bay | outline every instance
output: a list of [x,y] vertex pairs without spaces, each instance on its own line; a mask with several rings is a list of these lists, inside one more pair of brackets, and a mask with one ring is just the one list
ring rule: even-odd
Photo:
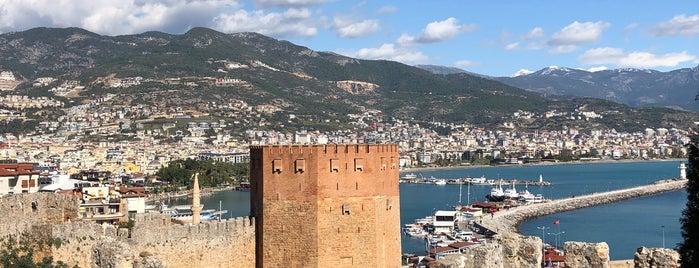
[[[663,194],[545,216],[525,222],[520,227],[521,233],[527,235],[542,236],[542,230],[535,227],[548,227],[544,233],[547,243],[554,245],[557,236],[559,245],[565,241],[608,242],[611,260],[630,259],[638,246],[661,247],[664,233],[666,247],[673,247],[681,241],[679,218],[686,202],[685,190],[681,190]],[[526,188],[534,194],[540,193],[552,199],[632,187],[651,183],[658,180],[679,177],[679,161],[651,161],[629,162],[616,162],[539,165],[526,165],[410,171],[402,173],[414,173],[419,176],[449,179],[484,176],[491,179],[538,180],[540,174],[544,180],[552,182],[553,186],[531,186]],[[447,210],[458,203],[461,195],[461,203],[484,201],[491,188],[490,186],[472,186],[421,184],[400,184],[401,224],[411,223],[416,219],[431,215],[437,210]],[[250,212],[249,204],[250,192],[222,191],[203,197],[202,202],[207,210],[221,208],[228,211],[223,218],[248,216]],[[425,240],[402,236],[402,252],[425,255]],[[170,205],[187,204],[192,201],[183,198],[166,201]],[[517,190],[521,191],[526,187],[518,184]],[[560,225],[553,225],[554,220],[559,220]],[[552,235],[560,232],[566,232],[559,235]]]

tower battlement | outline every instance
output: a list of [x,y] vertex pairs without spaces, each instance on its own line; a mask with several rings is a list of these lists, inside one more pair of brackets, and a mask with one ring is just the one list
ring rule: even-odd
[[400,230],[398,176],[398,146],[394,144],[349,144],[339,145],[251,146],[251,213],[256,219],[256,262],[258,267],[278,266],[284,263],[294,267],[339,267],[354,266],[377,267],[400,267]]

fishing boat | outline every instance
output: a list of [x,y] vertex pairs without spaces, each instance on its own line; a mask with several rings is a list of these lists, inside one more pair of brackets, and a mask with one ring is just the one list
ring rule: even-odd
[[502,187],[502,179],[499,184],[495,187],[492,188],[490,194],[486,195],[487,200],[493,202],[501,202],[505,200],[505,195],[504,191]]

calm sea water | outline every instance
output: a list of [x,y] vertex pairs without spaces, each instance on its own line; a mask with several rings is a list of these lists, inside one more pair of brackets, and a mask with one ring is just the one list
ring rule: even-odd
[[[521,232],[526,235],[542,236],[542,231],[536,227],[544,227],[545,242],[555,245],[558,237],[558,244],[562,246],[563,241],[608,242],[612,259],[631,259],[637,247],[641,246],[654,247],[662,247],[663,237],[666,247],[675,247],[681,240],[679,218],[686,202],[685,191],[681,190],[659,195],[635,199],[541,217],[524,223],[520,227]],[[461,178],[465,176],[525,180],[538,180],[540,173],[546,181],[553,182],[552,186],[536,186],[528,187],[529,192],[542,194],[547,198],[559,198],[618,189],[647,184],[660,179],[675,178],[679,173],[679,161],[644,161],[642,162],[628,162],[492,167],[453,169],[414,172],[419,176],[441,178]],[[471,186],[447,185],[443,186],[424,184],[401,184],[401,224],[410,223],[416,219],[433,214],[437,210],[446,210],[458,203],[461,196],[461,203],[484,201],[491,187],[487,186]],[[249,215],[249,192],[226,191],[215,193],[202,199],[205,208],[218,208],[220,204],[228,213],[225,218]],[[425,245],[423,240],[403,236],[402,249],[405,253],[425,254]],[[185,204],[191,201],[184,199],[172,199],[170,205]],[[521,191],[526,187],[518,185],[516,190]],[[554,220],[559,220],[560,225],[553,225]]]

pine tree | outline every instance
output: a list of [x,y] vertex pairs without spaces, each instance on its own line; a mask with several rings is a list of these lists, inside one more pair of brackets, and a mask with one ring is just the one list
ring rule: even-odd
[[679,251],[681,259],[681,267],[699,267],[699,134],[694,132],[688,145],[687,194],[688,194],[686,207],[683,211],[680,221],[682,225],[682,233],[683,241],[679,245]]

